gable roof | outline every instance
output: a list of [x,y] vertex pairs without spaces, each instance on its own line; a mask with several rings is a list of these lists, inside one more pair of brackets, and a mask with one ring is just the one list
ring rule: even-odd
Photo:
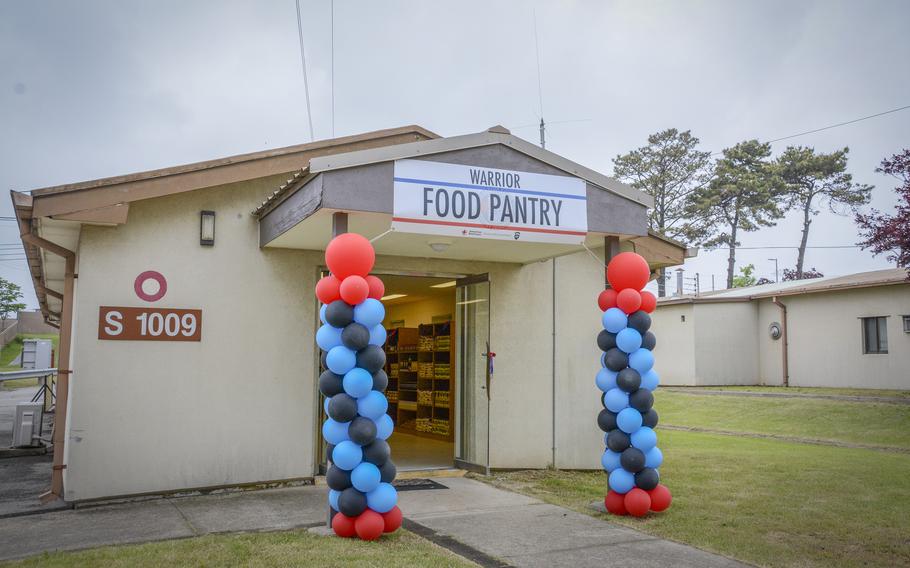
[[430,139],[409,143],[378,147],[311,158],[308,166],[297,172],[294,178],[281,186],[253,211],[254,215],[261,216],[289,195],[301,188],[311,177],[324,172],[408,158],[421,157],[464,149],[501,144],[551,166],[587,181],[601,188],[648,207],[653,207],[653,197],[619,181],[517,137],[501,126],[495,126],[483,132],[450,137]]

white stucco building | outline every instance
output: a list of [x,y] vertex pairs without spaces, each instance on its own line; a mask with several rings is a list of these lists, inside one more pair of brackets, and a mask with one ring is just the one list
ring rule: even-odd
[[711,385],[785,385],[803,387],[841,387],[887,389],[910,389],[910,282],[904,269],[889,269],[841,276],[786,282],[706,293],[696,297],[677,297],[660,300],[652,321],[661,360],[673,362],[660,367],[663,384],[704,386]]
[[[450,466],[481,468],[598,468],[603,438],[593,422],[601,406],[592,382],[600,356],[594,340],[601,324],[595,297],[604,287],[604,268],[581,246],[581,241],[603,259],[626,249],[645,255],[652,269],[682,264],[687,249],[647,231],[649,197],[610,178],[515,137],[502,128],[446,139],[412,126],[11,195],[42,312],[61,332],[52,494],[76,502],[110,497],[309,479],[320,473],[324,459],[320,433],[322,402],[317,386],[319,355],[314,339],[318,318],[314,287],[324,268],[323,252],[333,233],[350,231],[377,238],[375,274],[387,280],[387,324],[412,327],[441,318],[451,320],[458,349],[453,367],[451,400],[438,399],[432,415],[440,435],[417,430],[415,452],[432,442]],[[580,190],[582,229],[562,232],[581,236],[577,243],[525,239],[526,231],[560,232],[552,227],[515,229],[508,239],[453,235],[392,232],[394,171],[399,160],[493,169],[520,176],[547,175],[556,188],[569,183]],[[403,395],[397,413],[402,431],[410,420]],[[485,375],[488,352],[496,352],[494,375]]]

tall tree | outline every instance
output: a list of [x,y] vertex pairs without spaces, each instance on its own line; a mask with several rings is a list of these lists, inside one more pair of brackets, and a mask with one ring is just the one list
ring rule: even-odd
[[778,172],[785,186],[784,208],[801,210],[803,225],[795,272],[795,279],[802,279],[806,250],[812,218],[820,212],[822,206],[826,205],[833,213],[844,215],[869,202],[872,186],[853,183],[851,174],[846,173],[848,148],[830,153],[816,153],[812,147],[789,146],[776,161]]
[[23,310],[27,306],[23,303],[19,302],[23,296],[20,286],[1,277],[0,278],[0,321],[4,321],[8,318],[10,314]]
[[857,214],[855,220],[861,230],[860,235],[864,240],[859,243],[861,247],[871,249],[874,255],[888,253],[888,260],[895,262],[897,266],[907,268],[910,280],[910,148],[883,160],[875,171],[896,177],[902,183],[894,189],[899,198],[894,215],[888,215],[874,209],[868,214]]
[[[686,214],[692,192],[708,183],[710,177],[711,163],[710,152],[697,150],[699,139],[691,135],[690,131],[679,132],[675,127],[648,136],[648,144],[623,155],[614,158],[614,174],[617,178],[654,197],[654,206],[649,213],[649,228],[669,237],[687,242],[697,238],[700,234],[699,224]],[[658,295],[662,297],[667,295],[663,268],[658,279]]]
[[693,193],[690,214],[705,221],[712,237],[703,243],[707,247],[723,245],[728,247],[727,287],[733,287],[736,256],[740,232],[752,232],[763,226],[771,226],[783,215],[778,203],[781,184],[770,159],[771,151],[770,144],[751,139],[724,150],[721,158],[717,159],[714,170],[715,174],[709,184]]

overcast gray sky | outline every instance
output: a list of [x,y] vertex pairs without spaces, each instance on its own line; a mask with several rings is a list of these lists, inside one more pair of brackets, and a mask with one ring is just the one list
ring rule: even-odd
[[[599,171],[611,174],[613,157],[645,143],[648,134],[666,128],[691,129],[707,150],[718,150],[748,138],[771,139],[910,104],[910,33],[910,1],[739,1],[663,2],[381,1],[335,0],[335,135],[344,135],[415,122],[444,136],[478,131],[498,123],[535,142],[540,111],[534,37],[534,9],[538,24],[543,115],[552,123],[547,148]],[[251,1],[83,1],[3,0],[0,4],[0,188],[22,190],[150,169],[309,141],[293,0]],[[880,159],[910,145],[910,110],[774,145],[776,152],[796,142],[824,151],[850,146],[850,169],[856,180],[876,185],[872,206],[892,209],[894,180],[873,173]],[[332,137],[330,0],[301,0],[316,138]],[[841,274],[889,266],[864,251],[812,249],[806,262],[827,274]],[[813,224],[809,245],[855,244],[856,230],[851,218],[824,213]],[[801,226],[792,216],[769,229],[742,237],[743,246],[797,245]],[[772,276],[775,256],[783,267],[795,265],[795,249],[741,250],[736,265],[755,263],[759,275]],[[710,274],[722,283],[726,252],[703,252],[685,267],[710,285]],[[23,284],[30,306],[36,305],[23,261],[5,261],[0,250],[0,275]],[[0,245],[18,242],[12,222],[0,222]],[[13,214],[8,198],[0,195],[1,215]]]

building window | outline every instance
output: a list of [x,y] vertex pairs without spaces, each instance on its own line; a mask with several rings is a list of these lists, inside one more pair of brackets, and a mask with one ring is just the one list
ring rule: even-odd
[[904,315],[902,316],[903,324],[903,331],[906,333],[910,333],[910,315]]
[[887,329],[886,325],[887,317],[870,317],[861,319],[862,321],[864,354],[883,354],[888,353]]

